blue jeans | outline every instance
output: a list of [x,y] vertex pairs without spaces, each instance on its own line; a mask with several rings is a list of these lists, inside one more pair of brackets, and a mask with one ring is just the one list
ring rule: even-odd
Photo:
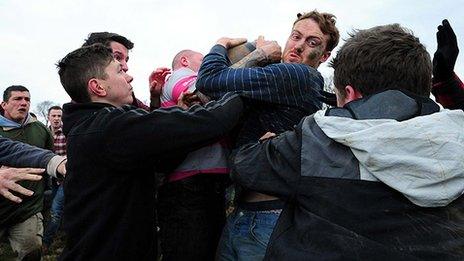
[[60,226],[63,212],[64,204],[64,196],[63,185],[60,185],[57,190],[51,206],[51,217],[49,223],[48,223],[44,234],[43,243],[45,245],[48,247],[50,246]]
[[251,211],[238,208],[227,218],[227,222],[220,240],[217,253],[217,260],[241,260],[245,261],[259,260],[263,260],[269,239],[281,212],[271,211]]

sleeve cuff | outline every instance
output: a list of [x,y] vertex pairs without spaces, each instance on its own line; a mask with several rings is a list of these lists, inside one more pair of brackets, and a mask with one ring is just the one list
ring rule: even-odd
[[57,156],[52,157],[48,163],[47,166],[47,173],[51,176],[57,178],[57,168],[65,159],[66,161],[66,156],[61,156],[55,155]]

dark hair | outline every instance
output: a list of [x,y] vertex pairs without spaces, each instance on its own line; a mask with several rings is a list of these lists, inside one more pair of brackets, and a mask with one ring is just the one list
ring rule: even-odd
[[316,10],[306,13],[297,13],[297,19],[293,25],[300,21],[304,19],[311,19],[318,23],[322,33],[329,36],[328,43],[327,41],[326,51],[332,51],[338,44],[340,36],[338,30],[336,26],[336,18],[333,14],[327,13],[320,13]]
[[347,39],[345,43],[338,52],[336,57],[330,62],[330,66],[334,69],[334,83],[342,98],[345,96],[345,86],[350,85],[365,96],[388,89],[398,89],[407,90],[418,95],[425,97],[429,97],[431,88],[431,82],[432,66],[430,56],[426,49],[412,33],[398,24],[392,24],[388,25],[380,26],[365,30],[358,30],[349,34],[351,38]]
[[13,91],[16,91],[25,92],[25,91],[29,92],[29,90],[25,87],[21,85],[13,85],[6,88],[3,94],[3,101],[6,102],[8,101],[11,96],[11,92]]
[[85,41],[83,45],[83,47],[98,43],[105,45],[106,47],[110,47],[110,43],[114,41],[119,43],[129,50],[130,50],[134,47],[134,43],[125,37],[115,33],[105,32],[93,32],[95,33],[90,33],[88,37]]
[[62,112],[62,108],[60,106],[56,105],[55,106],[51,106],[48,110],[48,114],[50,114],[51,110],[61,110]]
[[113,60],[112,52],[110,48],[106,47],[101,44],[95,44],[88,46],[82,47],[66,55],[62,60],[57,63],[58,72],[60,79],[62,85],[72,100],[79,103],[90,102],[90,97],[87,88],[88,81],[93,78],[104,79],[108,78],[105,69]]

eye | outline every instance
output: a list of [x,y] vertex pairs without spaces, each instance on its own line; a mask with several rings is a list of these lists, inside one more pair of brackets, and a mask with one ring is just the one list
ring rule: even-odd
[[299,40],[301,38],[300,35],[299,35],[296,33],[292,33],[291,35],[291,39],[294,40]]
[[121,61],[122,60],[122,56],[118,54],[115,54],[114,57],[114,59],[118,60],[116,61]]
[[310,47],[312,47],[318,46],[322,43],[320,39],[316,38],[310,38],[306,41],[307,43]]

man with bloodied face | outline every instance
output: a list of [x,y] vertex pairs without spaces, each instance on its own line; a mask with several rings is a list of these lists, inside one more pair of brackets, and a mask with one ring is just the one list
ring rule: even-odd
[[[231,68],[227,50],[244,42],[244,39],[221,38],[204,58],[196,84],[197,90],[213,98],[217,99],[228,92],[239,92],[248,99],[250,109],[239,132],[235,145],[236,149],[246,144],[255,143],[267,132],[280,133],[292,129],[304,116],[312,114],[321,108],[322,104],[319,100],[323,87],[323,78],[317,70],[318,66],[327,60],[339,40],[339,32],[335,25],[335,16],[328,13],[320,13],[315,10],[304,14],[298,14],[283,52],[278,44],[274,41],[268,41],[252,54],[271,60],[275,57],[283,62],[268,65],[263,67],[243,68]],[[235,192],[236,209],[228,218],[217,252],[219,260],[263,260],[268,240],[273,230],[284,203],[275,197],[244,189],[241,193]]]

